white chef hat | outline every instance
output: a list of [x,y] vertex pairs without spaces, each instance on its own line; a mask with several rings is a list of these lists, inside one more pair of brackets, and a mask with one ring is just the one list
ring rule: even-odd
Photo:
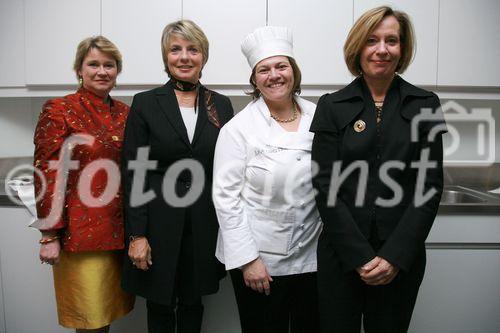
[[244,55],[245,55],[250,66],[253,69],[257,63],[264,59],[274,56],[288,56],[293,58],[293,39],[292,32],[286,27],[280,27],[266,26],[264,27],[258,28],[253,32],[246,36],[241,45],[241,49]]

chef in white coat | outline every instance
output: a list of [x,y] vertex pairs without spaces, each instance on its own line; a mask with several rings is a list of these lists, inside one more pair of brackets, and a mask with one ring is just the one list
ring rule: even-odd
[[311,178],[311,148],[313,135],[309,130],[316,105],[299,97],[301,73],[293,57],[292,33],[286,27],[262,27],[248,35],[241,46],[251,68],[252,101],[221,129],[216,146],[214,165],[213,197],[220,226],[216,255],[230,272],[235,292],[243,333],[259,332],[316,332],[318,319],[317,310],[316,273],[317,268],[316,253],[317,242],[322,224],[315,204]]

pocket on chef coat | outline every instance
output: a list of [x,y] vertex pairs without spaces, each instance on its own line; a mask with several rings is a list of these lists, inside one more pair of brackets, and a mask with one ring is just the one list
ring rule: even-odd
[[289,251],[294,229],[295,215],[293,212],[280,210],[264,209],[249,209],[248,215],[248,219],[252,232],[254,238],[260,251],[274,254],[287,255]]

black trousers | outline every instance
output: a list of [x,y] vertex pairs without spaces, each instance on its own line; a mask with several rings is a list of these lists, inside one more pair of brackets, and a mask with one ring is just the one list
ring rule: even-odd
[[[400,271],[393,281],[387,285],[377,286],[369,286],[362,281],[355,270],[347,273],[343,272],[337,253],[323,234],[318,245],[318,281],[320,324],[322,333],[360,333],[362,320],[365,333],[402,333],[407,332],[410,322],[418,291],[424,275],[426,260],[425,247],[422,243],[422,249],[409,272]],[[383,242],[372,238],[370,242],[376,251],[382,246]]]
[[177,268],[176,281],[174,289],[174,295],[170,305],[160,304],[147,300],[147,320],[149,333],[199,333],[201,329],[203,311],[203,307],[200,295],[196,283],[194,265],[194,244],[190,221],[186,219],[183,232],[183,235]]
[[231,277],[239,311],[242,333],[315,333],[319,331],[317,300],[317,292],[316,273],[308,273],[284,276],[273,276],[270,295],[261,294],[245,286],[242,272],[238,268],[230,271]]

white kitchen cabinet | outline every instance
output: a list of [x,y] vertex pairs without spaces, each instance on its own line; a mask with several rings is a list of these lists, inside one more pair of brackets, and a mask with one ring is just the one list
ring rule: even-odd
[[12,208],[0,207],[0,255],[4,305],[5,309],[5,325],[7,333],[38,332],[62,333],[69,331],[60,327],[57,322],[52,273],[51,266],[40,264],[38,253],[39,248],[38,241],[40,233],[27,227],[32,218],[25,208]]
[[462,0],[440,0],[439,21],[439,46],[438,69],[438,84],[444,86],[491,86],[500,87],[500,44],[498,40],[500,33],[500,22],[498,18],[500,11],[500,2],[496,0],[480,0],[476,1]]
[[297,0],[268,0],[268,24],[272,26],[287,26],[293,30],[294,42],[294,54],[302,73],[302,83],[308,85],[332,84],[339,85],[345,85],[353,79],[346,67],[343,55],[343,46],[349,30],[352,24],[353,0],[332,1],[316,0],[305,1]]
[[117,84],[152,84],[157,85],[166,81],[168,77],[164,70],[161,52],[161,37],[164,27],[169,23],[181,18],[182,0],[167,1],[163,0],[150,0],[146,1],[136,0],[102,0],[102,34],[116,44],[123,56],[123,69],[117,80]]
[[76,0],[53,0],[49,1],[31,0],[25,0],[26,72],[26,85],[57,85],[78,84],[72,68],[77,46],[80,41],[87,37],[100,34],[101,0],[87,0],[83,2]]
[[3,297],[3,292],[2,275],[1,252],[0,250],[0,332],[5,333],[6,331],[6,326],[4,314],[5,312]]
[[468,333],[472,332],[491,333],[498,333],[500,328],[500,271],[500,249],[444,249],[427,249],[427,266],[426,273],[420,289],[409,331],[411,333],[431,332],[448,333]]
[[[381,0],[354,0],[354,22],[365,12],[370,9],[383,5],[388,5],[394,9],[406,12],[409,16],[414,26],[416,41],[416,51],[414,59],[402,77],[413,84],[422,85],[428,85],[432,86],[436,85],[436,79],[438,47],[438,27],[439,1],[433,0],[422,0],[417,2],[410,0],[387,1]],[[447,16],[454,16],[448,13]]]
[[498,214],[487,215],[463,214],[438,214],[427,240],[427,261],[426,272],[420,290],[409,331],[411,333],[429,332],[452,333],[467,333],[471,332],[496,333],[500,327],[500,283],[500,220]]
[[500,215],[483,215],[464,214],[438,214],[427,240],[428,243],[466,243],[475,244],[488,243],[493,244],[495,243],[500,244]]
[[183,18],[192,20],[200,26],[207,36],[210,43],[210,54],[208,62],[203,71],[203,76],[201,80],[204,84],[247,84],[251,71],[245,58],[241,51],[240,46],[245,36],[258,27],[266,25],[266,0],[183,0]]
[[2,45],[2,52],[0,52],[0,83],[0,87],[20,87],[25,85],[24,44],[24,7],[22,1],[0,1],[0,45]]

